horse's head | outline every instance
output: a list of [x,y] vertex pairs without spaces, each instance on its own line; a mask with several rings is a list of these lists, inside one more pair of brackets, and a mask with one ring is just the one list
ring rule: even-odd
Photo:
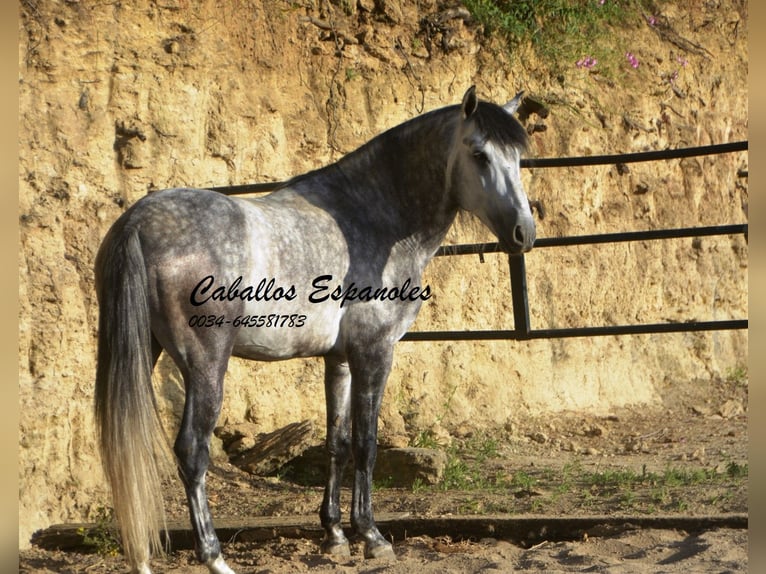
[[526,131],[512,115],[520,105],[521,93],[503,107],[491,103],[478,101],[473,85],[465,94],[460,109],[460,116],[450,157],[449,175],[451,187],[461,208],[476,214],[498,238],[502,249],[513,255],[531,250],[536,236],[534,219],[520,177],[520,158],[527,145]]

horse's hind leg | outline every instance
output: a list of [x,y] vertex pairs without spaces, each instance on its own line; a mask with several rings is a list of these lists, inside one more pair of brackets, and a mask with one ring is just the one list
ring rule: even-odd
[[206,492],[205,477],[209,464],[209,446],[212,433],[219,415],[223,396],[223,378],[226,367],[226,360],[220,364],[211,363],[206,371],[190,368],[184,375],[186,390],[186,398],[183,417],[178,435],[174,447],[178,460],[180,476],[185,487],[193,530],[197,557],[214,574],[234,574],[221,557],[220,544],[214,529]]
[[326,487],[320,513],[321,523],[326,532],[320,548],[324,554],[350,555],[349,542],[341,528],[340,494],[343,472],[351,454],[350,386],[351,381],[348,364],[334,357],[325,357],[325,390],[327,410],[327,434],[326,445],[329,461]]

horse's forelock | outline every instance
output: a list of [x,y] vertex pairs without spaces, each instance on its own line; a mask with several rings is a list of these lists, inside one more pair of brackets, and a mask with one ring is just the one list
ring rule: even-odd
[[487,139],[505,146],[517,147],[524,151],[528,150],[529,144],[527,132],[518,120],[501,107],[493,103],[480,101],[478,107],[472,116],[476,124],[477,129],[486,135]]

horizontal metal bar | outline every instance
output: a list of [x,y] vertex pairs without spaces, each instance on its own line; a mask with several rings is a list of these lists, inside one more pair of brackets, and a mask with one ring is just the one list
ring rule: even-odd
[[407,341],[510,340],[523,340],[542,339],[630,335],[733,330],[748,329],[748,320],[723,320],[721,321],[710,321],[678,323],[669,323],[572,328],[532,330],[527,333],[514,330],[441,331],[415,331],[406,333],[401,340]]
[[233,195],[253,193],[265,193],[274,191],[287,183],[283,181],[279,181],[277,182],[271,182],[247,184],[229,186],[209,187],[207,189],[221,193],[225,195]]
[[[629,163],[664,160],[743,151],[748,150],[748,141],[740,141],[721,144],[717,144],[687,148],[620,154],[555,158],[525,158],[521,160],[520,167],[529,168],[564,167]],[[286,180],[285,181],[271,182],[212,187],[206,188],[227,195],[231,195],[272,192],[286,184]]]
[[521,168],[538,168],[561,167],[584,166],[618,164],[675,159],[748,150],[748,141],[735,142],[687,148],[662,150],[622,154],[557,158],[526,158],[521,160]]
[[747,234],[748,230],[748,224],[725,225],[701,227],[651,230],[631,232],[625,232],[554,238],[542,238],[535,242],[535,247],[546,247],[610,243],[667,239],[724,235]]
[[[538,238],[534,244],[534,248],[547,247],[610,243],[692,237],[743,234],[748,234],[748,224],[733,224],[727,225],[687,228],[651,230],[564,237]],[[497,242],[487,243],[441,246],[435,256],[443,256],[494,253],[502,251]]]

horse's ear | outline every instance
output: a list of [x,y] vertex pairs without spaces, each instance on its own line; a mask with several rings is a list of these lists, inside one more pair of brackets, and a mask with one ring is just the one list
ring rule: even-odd
[[478,99],[475,92],[475,85],[472,85],[466,92],[463,98],[461,107],[463,116],[464,119],[468,119],[476,110],[478,106]]
[[525,91],[519,91],[514,97],[514,98],[504,105],[503,109],[510,114],[514,114],[520,106],[524,92]]

